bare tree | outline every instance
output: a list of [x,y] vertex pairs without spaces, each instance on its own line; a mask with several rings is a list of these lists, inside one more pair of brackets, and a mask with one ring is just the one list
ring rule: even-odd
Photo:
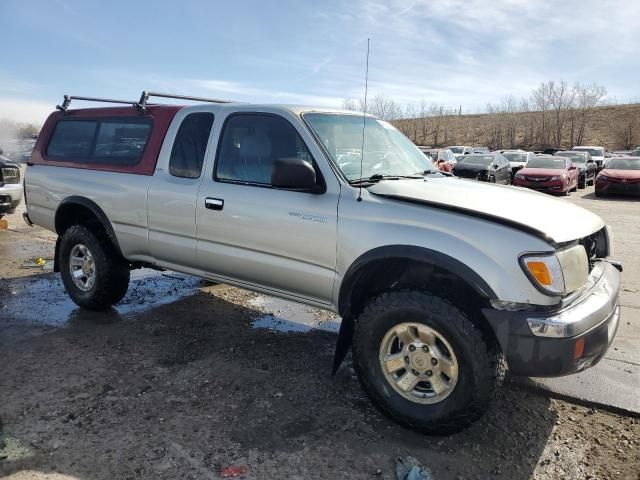
[[355,100],[354,100],[350,98],[345,98],[342,103],[342,108],[346,110],[356,111],[360,111],[362,110],[358,108],[358,105]]

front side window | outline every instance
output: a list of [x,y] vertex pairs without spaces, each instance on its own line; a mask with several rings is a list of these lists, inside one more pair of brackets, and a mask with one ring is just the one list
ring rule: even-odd
[[172,149],[169,164],[169,171],[171,175],[178,177],[194,179],[200,177],[210,133],[214,119],[214,114],[206,112],[198,112],[188,114],[181,123],[175,138]]
[[332,159],[348,180],[355,181],[361,178],[368,178],[374,175],[396,175],[409,176],[432,169],[433,165],[412,142],[389,123],[367,116],[365,124],[361,115],[318,113],[306,113],[304,118]]
[[275,115],[255,114],[237,114],[232,116],[226,121],[222,135],[216,163],[215,178],[221,180],[264,185],[271,185],[271,176],[274,162],[279,159],[288,158],[298,158],[314,163],[311,154],[298,133],[292,125],[283,118]]
[[120,119],[70,120],[61,120],[56,126],[49,142],[46,152],[47,156],[54,160],[100,164],[123,165],[136,165],[141,159],[152,129],[152,122],[145,118],[133,117]]

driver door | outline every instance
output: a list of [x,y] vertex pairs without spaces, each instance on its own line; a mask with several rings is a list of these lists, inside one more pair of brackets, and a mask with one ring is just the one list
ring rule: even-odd
[[327,185],[324,193],[315,194],[271,187],[271,171],[274,161],[279,158],[297,157],[315,163],[313,156],[320,153],[316,147],[313,155],[306,144],[314,142],[307,133],[297,131],[293,124],[280,115],[247,112],[232,114],[227,118],[220,134],[215,164],[203,182],[198,195],[196,211],[197,233],[197,259],[201,268],[220,280],[233,282],[291,297],[309,300],[324,305],[331,305],[336,263],[337,211],[340,189],[336,177],[331,178],[316,167],[318,181]]

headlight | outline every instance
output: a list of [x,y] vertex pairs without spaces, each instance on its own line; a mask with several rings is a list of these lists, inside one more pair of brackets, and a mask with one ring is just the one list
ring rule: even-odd
[[526,177],[522,174],[517,174],[516,173],[515,178],[521,179],[523,179]]
[[538,254],[526,254],[520,257],[521,266],[529,278],[537,288],[550,295],[563,295],[574,291],[582,287],[587,282],[589,265],[586,251],[582,245],[577,245],[550,255]]
[[555,176],[551,177],[551,180],[562,180],[566,178],[565,174],[560,176]]
[[11,184],[16,184],[20,183],[20,172],[18,168],[12,167],[2,167],[0,170],[0,178],[4,183]]
[[604,180],[606,181],[610,179],[608,176],[601,174],[597,176],[597,180]]

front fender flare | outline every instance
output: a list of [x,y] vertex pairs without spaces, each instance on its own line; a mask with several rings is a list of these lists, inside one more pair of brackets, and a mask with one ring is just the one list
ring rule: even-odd
[[459,277],[478,293],[482,297],[489,299],[496,299],[497,295],[491,287],[478,273],[462,262],[448,255],[432,249],[410,245],[389,245],[375,248],[363,254],[352,263],[343,277],[340,287],[338,299],[338,311],[342,318],[342,322],[340,328],[334,356],[332,374],[335,374],[343,361],[351,345],[353,334],[354,313],[352,309],[351,300],[354,289],[367,267],[372,262],[391,259],[395,258],[429,264],[449,272]]

